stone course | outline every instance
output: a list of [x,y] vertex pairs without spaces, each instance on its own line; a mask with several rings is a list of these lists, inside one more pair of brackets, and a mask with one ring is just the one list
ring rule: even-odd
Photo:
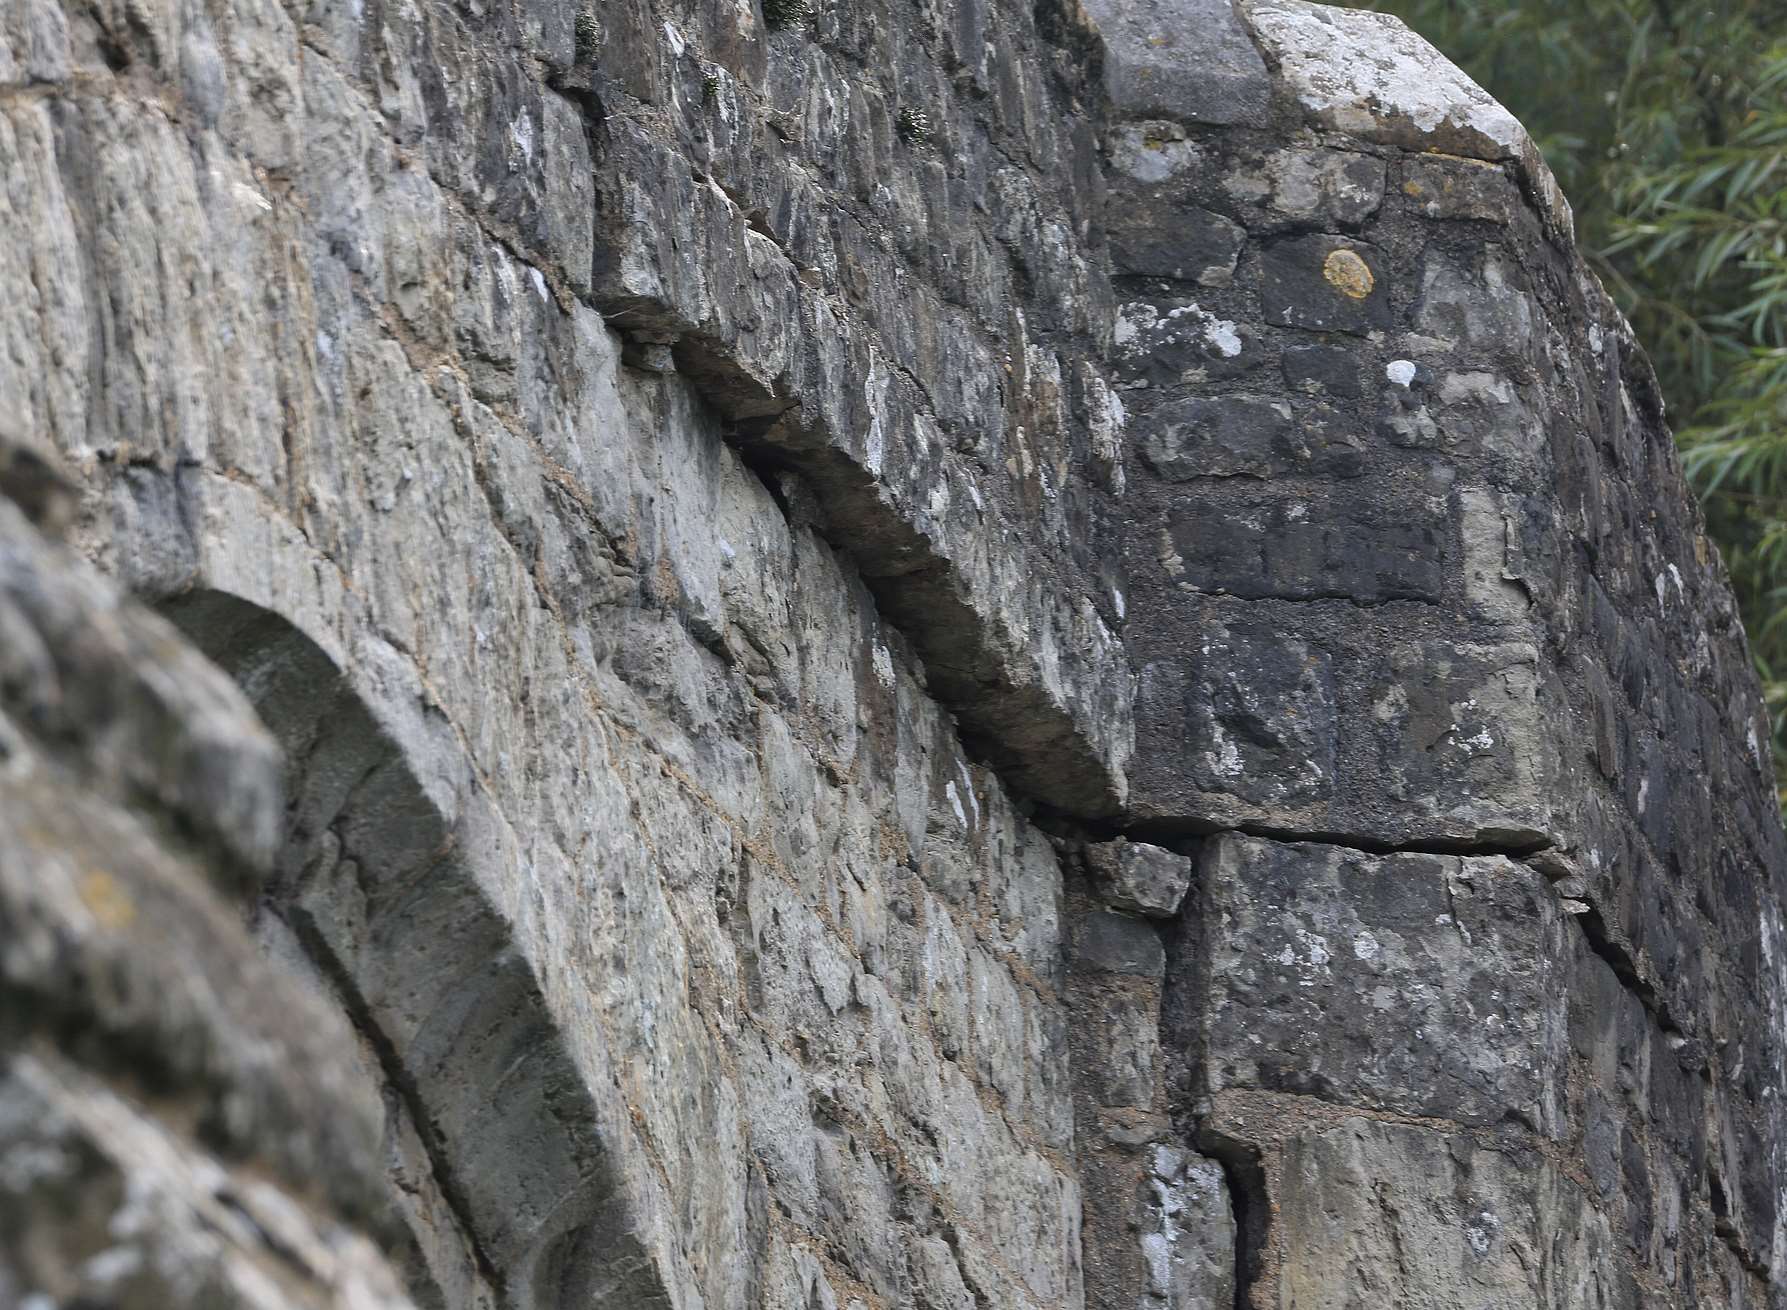
[[1573,246],[1569,209],[1520,124],[1393,19],[1283,0],[698,5],[674,0],[377,5],[260,0],[16,0],[0,13],[0,1177],[0,1304],[926,1310],[942,1307],[1783,1306],[1787,1163],[1787,865],[1759,697],[1723,571],[1681,478],[1649,365]]

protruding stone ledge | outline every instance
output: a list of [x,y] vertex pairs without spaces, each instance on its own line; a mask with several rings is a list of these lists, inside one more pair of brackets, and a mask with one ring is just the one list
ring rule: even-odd
[[[826,537],[847,552],[925,664],[930,688],[952,709],[1008,783],[1054,807],[1083,817],[1114,814],[1126,800],[1133,687],[1120,646],[1122,587],[1069,524],[1067,481],[1120,492],[1122,410],[1088,358],[1074,371],[1026,340],[1023,312],[1013,313],[1003,354],[952,308],[860,236],[841,256],[857,278],[901,279],[889,303],[914,302],[912,309],[867,308],[763,234],[736,201],[636,123],[615,121],[605,131],[594,299],[615,329],[650,339],[656,358],[673,360],[731,425],[742,449],[765,464],[793,468],[814,488]],[[964,457],[952,426],[982,425],[974,457]],[[1083,527],[1101,516],[1084,505],[1071,513]]]

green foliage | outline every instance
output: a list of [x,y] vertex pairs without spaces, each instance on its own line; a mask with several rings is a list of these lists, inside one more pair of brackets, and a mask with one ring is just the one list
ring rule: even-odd
[[1787,785],[1787,19],[1778,0],[1379,0],[1366,6],[1396,13],[1462,66],[1526,123],[1573,202],[1581,245],[1651,354],[1685,461],[1733,580],[1774,722],[1777,776]]

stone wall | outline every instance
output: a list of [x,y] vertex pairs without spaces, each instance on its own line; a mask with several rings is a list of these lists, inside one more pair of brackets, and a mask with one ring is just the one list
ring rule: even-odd
[[1390,19],[1280,0],[807,5],[17,0],[0,13],[0,756],[0,1301],[28,1306],[907,1307],[1780,1306],[1787,999],[1782,848],[1761,709],[1727,586],[1678,471],[1649,366],[1573,248],[1568,209],[1518,123]]

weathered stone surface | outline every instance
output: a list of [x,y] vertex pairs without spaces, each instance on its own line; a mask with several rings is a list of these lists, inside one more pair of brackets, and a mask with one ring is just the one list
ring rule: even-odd
[[1489,161],[1512,160],[1519,166],[1543,216],[1567,238],[1573,230],[1569,206],[1526,131],[1508,111],[1393,16],[1290,0],[1254,0],[1246,10],[1254,29],[1274,55],[1289,92],[1318,123],[1358,138],[1418,150],[1436,150]]
[[[1210,511],[1193,493],[1182,498],[1166,526],[1166,569],[1178,587],[1192,592],[1296,600],[1345,599],[1369,606],[1397,600],[1436,603],[1445,590],[1451,531],[1447,501],[1434,495],[1401,501],[1350,487],[1305,497],[1276,494],[1225,497],[1235,515],[1225,536],[1209,533]],[[1259,422],[1260,408],[1239,412],[1229,405],[1227,431],[1218,428],[1211,439],[1230,448],[1209,458],[1210,471],[1218,475],[1246,471],[1266,479],[1276,470],[1264,450],[1249,462],[1247,424]],[[1279,469],[1300,464],[1319,472],[1343,471],[1355,449],[1349,446],[1296,450],[1283,430]],[[1192,453],[1179,451],[1149,463],[1165,472],[1194,466]],[[1162,446],[1180,434],[1170,429]],[[1280,411],[1271,407],[1262,412],[1278,418]]]
[[116,802],[153,804],[218,844],[232,858],[220,867],[232,879],[253,882],[273,856],[280,764],[273,745],[233,688],[180,640],[174,630],[87,569],[75,567],[33,530],[17,504],[0,500],[0,618],[9,639],[0,663],[0,711],[54,749],[92,768],[94,781]]
[[1759,1305],[1779,1298],[1787,952],[1767,728],[1728,589],[1685,490],[1643,356],[1570,245],[1567,210],[1519,125],[1391,19],[1283,1],[1068,5],[961,0],[911,20],[882,6],[319,7],[301,14],[252,0],[121,9],[31,0],[0,23],[0,991],[0,1301],[572,1307]]
[[1272,152],[1255,167],[1237,168],[1222,180],[1225,191],[1243,205],[1256,206],[1260,212],[1252,216],[1248,226],[1256,229],[1276,223],[1289,225],[1354,226],[1367,221],[1379,208],[1385,191],[1386,167],[1383,160],[1367,154],[1343,151],[1285,149]]
[[1365,244],[1337,237],[1320,235],[1276,241],[1262,251],[1262,298],[1266,322],[1283,326],[1360,333],[1390,325],[1390,296],[1385,281],[1388,271],[1381,253]]
[[1274,1306],[1360,1307],[1379,1301],[1408,1306],[1563,1307],[1641,1304],[1642,1298],[1613,1235],[1575,1182],[1536,1153],[1486,1148],[1467,1138],[1356,1118],[1299,1131],[1284,1144],[1283,1187]]
[[1555,1121],[1559,1088],[1550,1084],[1549,1048],[1561,1033],[1566,990],[1554,964],[1561,921],[1555,898],[1539,874],[1508,859],[1420,855],[1374,856],[1326,844],[1288,844],[1226,835],[1207,842],[1200,860],[1198,923],[1216,926],[1197,948],[1208,991],[1180,999],[1198,1010],[1199,1048],[1192,1054],[1205,1096],[1236,1087],[1310,1095],[1325,1101],[1491,1126],[1510,1118],[1534,1127]]
[[1114,265],[1120,273],[1158,277],[1210,286],[1225,286],[1231,281],[1244,238],[1243,230],[1231,220],[1201,209],[1155,214],[1145,209],[1119,208],[1112,213],[1108,231]]
[[1164,965],[1164,957],[1158,933],[1145,919],[1107,912],[1096,912],[1084,916],[1077,928],[1074,944],[1075,963],[1079,968],[1124,974],[1134,974],[1159,981]]
[[1234,1224],[1224,1171],[1214,1162],[1171,1147],[1156,1147],[1145,1186],[1151,1194],[1143,1210],[1142,1246],[1147,1269],[1147,1305],[1160,1304],[1172,1310],[1222,1310],[1235,1302]]
[[1407,155],[1402,162],[1401,189],[1426,217],[1438,219],[1467,219],[1510,225],[1518,215],[1521,202],[1520,191],[1501,166],[1479,159],[1431,154]]
[[254,884],[279,817],[272,746],[239,692],[161,621],[34,530],[14,504],[0,499],[0,570],[8,598],[0,629],[0,762],[0,1161],[0,1298],[13,1305],[210,1303],[221,1306],[398,1307],[410,1304],[394,1262],[408,1257],[383,1186],[378,1095],[347,1020],[324,998],[262,956],[243,921],[237,895]]
[[1194,299],[1167,293],[1121,305],[1114,330],[1121,378],[1132,386],[1173,387],[1192,381],[1225,379],[1240,376],[1258,368],[1264,360],[1259,331],[1202,309]]
[[1091,0],[1085,7],[1105,45],[1105,89],[1114,107],[1127,116],[1176,118],[1195,122],[1227,124],[1250,122],[1264,113],[1271,92],[1264,61],[1229,0]]
[[[365,1236],[320,1220],[291,1194],[247,1173],[232,1174],[222,1162],[110,1089],[45,1055],[20,1055],[9,1061],[0,1088],[0,1154],[12,1164],[0,1186],[0,1215],[5,1221],[5,1238],[0,1240],[0,1291],[13,1306],[97,1304],[137,1306],[196,1304],[246,1310],[286,1306],[394,1310],[411,1305],[392,1269]],[[336,1159],[324,1167],[334,1171],[348,1162]]]
[[1339,347],[1312,345],[1285,348],[1281,369],[1286,383],[1294,389],[1312,393],[1347,398],[1358,398],[1376,381],[1362,373],[1362,362],[1356,353]]
[[1186,481],[1195,478],[1246,475],[1263,478],[1286,472],[1298,462],[1291,408],[1282,402],[1235,396],[1210,399],[1188,398],[1172,406],[1151,411],[1140,427],[1142,456],[1152,470],[1169,481]]
[[1192,879],[1193,863],[1190,858],[1155,845],[1120,838],[1113,842],[1087,846],[1084,857],[1100,896],[1114,908],[1168,919],[1177,913]]

